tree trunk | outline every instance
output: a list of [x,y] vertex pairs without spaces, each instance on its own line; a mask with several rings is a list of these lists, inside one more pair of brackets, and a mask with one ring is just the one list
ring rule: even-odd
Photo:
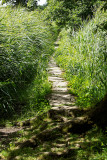
[[94,123],[95,123],[102,128],[106,128],[107,126],[107,93],[104,98],[99,102],[95,105],[94,109],[90,112],[89,116]]
[[16,0],[16,5],[20,5],[18,4],[25,6],[26,6],[26,0]]

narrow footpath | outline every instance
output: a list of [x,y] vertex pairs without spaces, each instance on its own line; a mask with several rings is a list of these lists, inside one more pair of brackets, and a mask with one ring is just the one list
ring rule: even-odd
[[[42,115],[35,118],[32,123],[32,127],[29,130],[29,134],[30,136],[29,140],[27,140],[21,143],[16,144],[17,146],[16,151],[15,149],[11,155],[16,155],[14,154],[19,151],[29,147],[33,149],[32,151],[32,155],[34,155],[34,159],[39,160],[76,160],[76,157],[80,148],[86,144],[84,137],[84,133],[89,129],[90,125],[91,124],[88,124],[87,118],[84,113],[84,111],[75,105],[75,98],[73,95],[69,94],[67,87],[67,82],[62,77],[62,73],[61,69],[57,66],[53,58],[51,58],[48,69],[49,75],[49,80],[52,84],[52,92],[49,96],[49,102],[51,106],[52,106],[50,110]],[[20,156],[13,157],[11,156],[9,160],[17,160],[21,158]]]
[[[37,147],[37,151],[39,147],[41,151],[37,153],[37,160],[76,160],[76,156],[79,149],[82,145],[84,142],[84,138],[83,134],[89,125],[87,125],[87,119],[84,114],[83,110],[82,110],[78,107],[75,104],[75,98],[73,95],[69,94],[67,87],[67,83],[63,77],[62,79],[62,72],[60,68],[56,65],[56,63],[53,58],[50,59],[48,71],[49,73],[49,80],[52,84],[52,92],[49,96],[49,101],[51,106],[52,106],[50,110],[48,111],[47,116],[43,121],[42,125],[41,126],[41,132],[36,135],[37,136],[32,138],[30,142],[32,143],[31,141],[36,142],[33,148]],[[22,147],[24,146],[23,144]]]
[[50,105],[51,105],[51,109],[47,112],[30,120],[23,122],[23,126],[28,126],[28,128],[25,127],[24,131],[27,135],[30,138],[22,142],[16,142],[15,145],[16,146],[14,150],[10,152],[10,154],[8,160],[17,160],[26,157],[26,154],[22,155],[14,156],[21,151],[25,152],[25,149],[30,148],[31,148],[32,156],[38,160],[76,160],[76,157],[79,150],[85,144],[84,134],[91,126],[88,121],[87,116],[85,116],[85,112],[77,106],[75,104],[75,97],[69,93],[67,86],[67,82],[65,80],[62,76],[62,72],[61,70],[57,65],[53,57],[51,57],[48,67],[49,76],[48,78],[49,80],[52,84],[52,92],[48,97]]
[[67,84],[67,83],[62,77],[62,73],[61,69],[57,66],[53,58],[51,58],[49,65],[49,78],[48,78],[49,80],[52,84],[52,92],[51,96],[49,100],[50,102],[51,107],[52,105],[52,109],[57,109],[55,110],[62,109],[68,109],[68,110],[72,109],[76,109],[79,108],[75,106],[75,99],[73,95],[72,97],[72,95],[68,93]]

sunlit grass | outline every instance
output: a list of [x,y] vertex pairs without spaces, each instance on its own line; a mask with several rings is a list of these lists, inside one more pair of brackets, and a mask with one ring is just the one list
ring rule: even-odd
[[69,87],[71,88],[71,92],[77,94],[79,98],[78,99],[78,104],[85,107],[92,105],[94,105],[96,102],[101,100],[104,96],[107,90],[107,83],[106,79],[107,75],[106,72],[107,68],[106,66],[107,62],[106,55],[106,25],[106,19],[107,13],[98,9],[98,10],[95,15],[95,17],[82,27],[81,28],[78,32],[75,32],[69,29],[67,30],[63,29],[61,33],[60,34],[61,39],[59,43],[59,47],[56,52],[55,57],[59,66],[61,66],[66,72],[66,78],[68,79],[69,83]]
[[[1,111],[0,113],[2,116],[8,114],[10,115],[15,109],[19,113],[18,107],[25,110],[29,104],[30,107],[33,106],[36,108],[39,103],[45,96],[50,90],[50,85],[47,81],[47,76],[46,69],[48,62],[49,57],[53,52],[53,44],[55,36],[52,36],[54,29],[50,28],[47,23],[44,19],[45,15],[43,15],[37,10],[30,12],[24,8],[18,7],[13,9],[8,7],[4,8],[0,7],[0,51],[1,57],[0,64],[1,62],[0,71],[0,86],[1,102],[0,107]],[[38,97],[40,97],[39,99],[38,101]]]

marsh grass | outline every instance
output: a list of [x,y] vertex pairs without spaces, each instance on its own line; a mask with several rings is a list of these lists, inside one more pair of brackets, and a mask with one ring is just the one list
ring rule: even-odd
[[[47,26],[47,22],[44,20],[44,16],[37,10],[30,12],[24,8],[18,7],[13,9],[9,7],[4,8],[0,7],[0,53],[1,57],[0,62],[0,96],[1,94],[0,102],[1,100],[0,109],[0,116],[6,116],[12,114],[16,109],[18,112],[18,108],[25,108],[30,102],[30,106],[34,104],[32,101],[33,99],[39,103],[37,100],[39,96],[42,100],[49,89],[50,88],[45,86],[51,86],[47,81],[46,69],[49,57],[53,52],[53,46],[54,36],[52,36],[52,26],[51,29]],[[33,85],[33,90],[32,88]]]
[[106,82],[107,75],[107,71],[106,73],[107,68],[106,63],[107,65],[106,48],[107,41],[106,38],[106,31],[107,27],[106,19],[107,13],[98,9],[93,19],[83,25],[78,32],[72,31],[70,29],[66,30],[64,28],[60,34],[61,38],[59,48],[57,49],[55,57],[57,61],[58,65],[60,65],[66,72],[66,78],[68,79],[71,92],[72,93],[74,93],[78,95],[78,104],[84,107],[87,107],[94,104],[99,101],[103,98],[107,90],[107,80]]

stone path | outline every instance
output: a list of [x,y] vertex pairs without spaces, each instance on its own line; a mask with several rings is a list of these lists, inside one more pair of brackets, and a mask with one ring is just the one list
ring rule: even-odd
[[[32,123],[30,123],[30,119],[23,123],[26,125],[29,125],[28,131],[26,131],[29,136],[29,139],[19,143],[16,142],[16,150],[14,150],[11,154],[15,155],[17,153],[18,149],[19,151],[29,147],[33,149],[35,153],[34,154],[37,160],[68,160],[76,160],[76,156],[79,148],[81,147],[84,142],[84,137],[83,139],[82,133],[83,133],[89,129],[90,125],[88,121],[86,116],[84,116],[84,111],[77,106],[75,104],[75,97],[68,92],[67,83],[63,77],[62,79],[62,74],[63,72],[56,64],[53,58],[50,59],[48,70],[49,72],[49,80],[52,84],[52,92],[49,97],[49,102],[52,107],[51,108],[48,112],[41,115],[32,119]],[[11,157],[7,160],[14,160],[21,159],[23,155],[18,155],[20,156],[9,156]]]
[[48,78],[49,80],[52,84],[52,93],[50,98],[49,99],[51,107],[52,105],[52,109],[53,109],[57,108],[56,109],[60,108],[65,109],[69,108],[70,110],[71,106],[73,108],[78,108],[74,106],[75,102],[75,99],[73,95],[72,97],[72,95],[68,93],[67,84],[67,83],[64,79],[63,77],[62,79],[62,73],[61,69],[57,66],[53,58],[51,58],[49,65],[49,78]]
[[[37,118],[33,120],[33,125],[29,130],[31,135],[29,139],[15,145],[18,147],[13,152],[13,156],[18,149],[24,150],[23,149],[28,147],[33,148],[35,157],[38,160],[76,160],[76,156],[79,149],[84,141],[84,137],[83,139],[82,132],[83,134],[86,128],[87,131],[87,120],[85,116],[83,116],[83,111],[79,107],[75,106],[75,98],[73,95],[69,94],[67,87],[67,83],[63,77],[62,79],[62,73],[61,69],[57,66],[53,58],[51,58],[49,65],[48,72],[49,70],[49,80],[52,84],[52,92],[49,98],[50,105],[52,106],[50,110],[46,113],[43,115],[36,117]],[[21,156],[11,157],[11,155],[9,160],[14,160],[21,159]]]
[[[66,82],[64,78],[62,78],[62,74],[63,72],[57,65],[54,59],[51,57],[49,64],[49,68],[48,69],[49,75],[48,79],[52,84],[52,92],[49,98],[50,105],[52,106],[51,111],[50,109],[49,114],[50,118],[57,119],[59,119],[65,122],[66,121],[71,120],[71,119],[76,117],[79,111],[79,114],[81,114],[82,110],[79,109],[75,104],[75,97],[73,95],[69,94],[67,86],[67,80]],[[81,117],[78,117],[78,119],[81,119]]]
[[[76,160],[76,156],[77,152],[81,145],[81,144],[84,140],[84,138],[80,135],[84,132],[84,128],[87,123],[86,117],[80,115],[84,114],[83,113],[83,110],[79,109],[79,107],[75,106],[75,97],[68,92],[67,83],[63,77],[62,79],[62,72],[60,68],[56,65],[56,63],[52,57],[49,62],[49,66],[48,70],[49,74],[48,80],[52,83],[52,92],[48,99],[49,99],[49,103],[53,107],[48,111],[47,118],[42,120],[43,124],[41,124],[41,130],[38,134],[28,141],[24,143],[19,147],[23,148],[27,143],[27,146],[32,146],[32,142],[34,142],[34,148],[39,146],[40,148],[41,146],[41,152],[37,154],[37,160],[55,160],[53,159],[60,160],[66,160],[64,159],[71,160]],[[73,133],[79,133],[79,135],[75,136],[74,137]],[[36,144],[40,144],[38,145],[36,147]]]

